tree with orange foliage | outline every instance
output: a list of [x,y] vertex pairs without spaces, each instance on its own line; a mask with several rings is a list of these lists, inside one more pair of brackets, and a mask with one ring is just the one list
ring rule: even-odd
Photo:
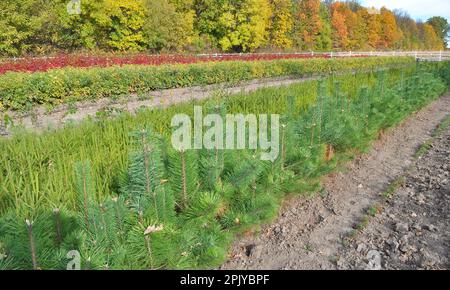
[[368,36],[369,32],[368,29],[369,15],[370,15],[367,9],[365,8],[360,8],[356,13],[356,27],[354,33],[354,49],[359,50],[364,50],[369,48],[368,41]]
[[322,24],[320,14],[320,7],[321,3],[320,0],[299,0],[297,9],[296,30],[296,40],[297,44],[301,49],[306,50],[314,50],[316,47],[318,37],[322,27]]
[[397,41],[398,41],[399,37],[398,27],[396,21],[395,15],[389,10],[383,7],[380,14],[381,28],[381,32],[380,43],[381,47],[385,49],[390,48],[394,48]]
[[331,21],[333,29],[333,45],[335,49],[342,48],[346,48],[348,45],[348,33],[345,16],[342,10],[343,3],[339,2],[335,2],[331,5],[332,15]]

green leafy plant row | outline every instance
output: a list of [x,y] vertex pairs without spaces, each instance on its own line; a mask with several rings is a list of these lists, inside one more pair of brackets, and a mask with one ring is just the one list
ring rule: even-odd
[[[138,122],[133,134],[127,138],[127,163],[123,172],[115,175],[115,193],[105,197],[95,184],[106,182],[102,175],[95,172],[96,156],[85,152],[75,155],[79,162],[72,163],[65,173],[67,178],[74,176],[73,204],[67,204],[42,192],[29,199],[24,196],[16,196],[16,205],[0,217],[0,269],[65,269],[69,261],[67,254],[72,250],[79,251],[82,269],[155,269],[210,268],[219,265],[226,257],[228,247],[234,235],[268,221],[275,216],[284,197],[289,194],[319,190],[321,177],[357,151],[367,149],[380,130],[394,126],[407,116],[443,94],[449,87],[440,76],[442,69],[435,66],[419,66],[414,69],[402,69],[383,72],[334,77],[307,84],[289,86],[281,90],[266,89],[249,95],[247,99],[214,100],[204,104],[208,111],[224,114],[241,108],[256,113],[276,108],[283,114],[279,158],[274,162],[260,161],[258,150],[224,151],[219,150],[177,151],[172,149],[167,134],[158,134],[149,123]],[[108,135],[108,131],[125,125],[123,120],[93,120],[91,130]],[[43,164],[50,171],[53,165],[51,160],[34,159],[36,151],[26,157],[30,168]],[[25,179],[19,170],[19,175],[8,177],[17,179],[17,185],[35,181]],[[27,135],[38,143],[43,141],[37,135]],[[72,154],[78,149],[75,145],[65,153]],[[54,147],[71,145],[53,142]],[[51,147],[46,156],[54,157]],[[109,159],[114,159],[117,155],[109,154]],[[7,142],[21,142],[22,138]],[[76,133],[72,127],[68,132]],[[85,133],[87,139],[93,138]]]
[[116,98],[134,95],[150,97],[149,92],[156,90],[222,83],[232,83],[266,77],[274,77],[291,76],[300,77],[310,75],[359,70],[369,70],[378,68],[410,64],[414,62],[413,58],[386,57],[382,58],[368,58],[314,59],[301,59],[243,62],[217,62],[180,65],[147,66],[139,65],[129,65],[120,67],[96,68],[69,68],[57,69],[46,72],[27,73],[13,72],[0,76],[0,111],[11,110],[29,110],[39,104],[51,107],[61,104],[87,100],[96,100],[100,98]]

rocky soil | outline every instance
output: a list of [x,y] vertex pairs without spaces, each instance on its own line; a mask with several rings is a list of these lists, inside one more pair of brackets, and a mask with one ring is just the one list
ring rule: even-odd
[[[325,190],[311,198],[299,197],[286,201],[275,223],[263,227],[259,233],[244,237],[234,244],[228,260],[220,269],[402,269],[434,269],[449,268],[449,240],[450,236],[449,185],[450,156],[449,129],[436,141],[428,154],[417,161],[414,156],[420,146],[431,137],[435,129],[446,116],[450,115],[450,95],[446,95],[410,117],[397,127],[383,134],[379,140],[374,143],[371,150],[348,164],[339,172],[327,176],[323,182]],[[390,184],[407,173],[405,186],[401,187],[387,203],[382,194],[388,189]],[[363,230],[354,236],[355,229],[367,215],[367,210],[377,204],[381,204],[382,212],[364,224]]]
[[404,185],[396,191],[383,207],[383,212],[374,219],[367,228],[350,243],[348,247],[340,251],[342,263],[341,268],[350,269],[378,268],[385,269],[450,269],[450,127],[444,134],[433,142],[431,149],[421,158],[416,161],[411,170],[406,176]]

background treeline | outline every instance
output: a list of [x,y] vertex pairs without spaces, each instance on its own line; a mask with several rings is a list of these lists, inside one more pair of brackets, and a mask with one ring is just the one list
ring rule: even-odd
[[448,24],[446,18],[434,17],[425,23],[417,22],[401,11],[394,12],[384,8],[379,11],[363,7],[354,1],[345,2],[310,0],[110,0],[81,0],[81,15],[69,15],[67,8],[68,0],[1,0],[0,5],[0,55],[46,54],[54,52],[84,50],[174,52],[224,51],[231,52],[249,52],[257,50],[385,50],[437,50],[446,48],[445,38],[448,31]]

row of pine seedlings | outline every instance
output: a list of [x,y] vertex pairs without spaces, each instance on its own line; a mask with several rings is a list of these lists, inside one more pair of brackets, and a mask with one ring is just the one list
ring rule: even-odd
[[[298,106],[301,95],[292,95],[287,98],[285,113],[281,118],[280,153],[276,162],[261,161],[258,150],[210,150],[174,151],[168,137],[157,134],[148,126],[142,126],[133,133],[134,144],[129,156],[130,164],[125,176],[119,176],[120,190],[114,196],[100,202],[94,189],[89,160],[80,161],[74,169],[77,179],[77,211],[67,208],[43,209],[26,219],[21,218],[13,211],[0,220],[1,239],[0,248],[0,269],[66,269],[74,249],[79,252],[82,269],[176,269],[217,267],[226,259],[229,246],[235,234],[257,229],[259,225],[276,217],[282,199],[288,195],[320,190],[320,177],[334,169],[340,162],[349,158],[354,153],[364,151],[380,131],[395,125],[411,113],[439,96],[449,87],[438,75],[437,70],[429,65],[412,69],[398,69],[394,72],[398,77],[394,85],[389,85],[386,79],[394,70],[376,72],[376,82],[371,87],[354,84],[358,93],[352,98],[343,92],[340,82],[331,77],[317,81],[317,95],[315,103],[306,107]],[[206,110],[226,116],[227,108],[226,102],[214,102]]]

